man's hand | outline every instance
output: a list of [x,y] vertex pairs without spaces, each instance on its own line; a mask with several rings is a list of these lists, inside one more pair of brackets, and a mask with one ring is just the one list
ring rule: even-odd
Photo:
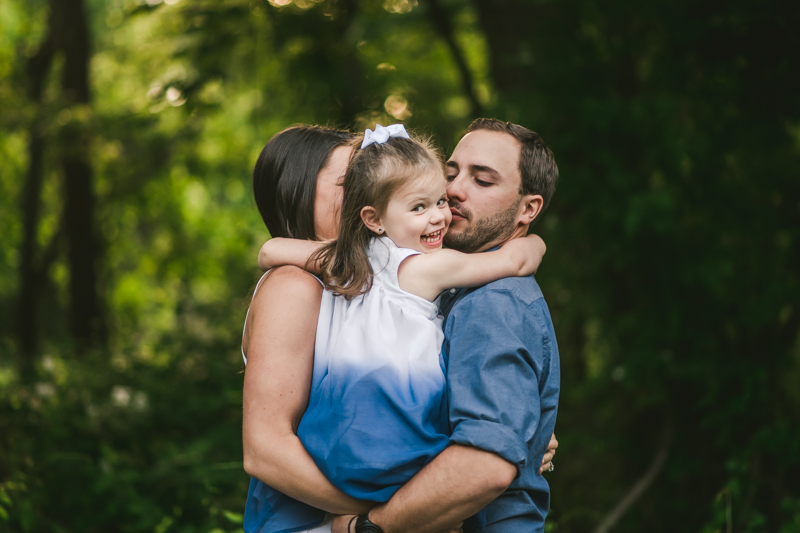
[[553,433],[547,449],[543,457],[542,464],[539,470],[539,475],[550,469],[552,465],[552,461],[555,454],[558,446],[558,442],[554,433]]

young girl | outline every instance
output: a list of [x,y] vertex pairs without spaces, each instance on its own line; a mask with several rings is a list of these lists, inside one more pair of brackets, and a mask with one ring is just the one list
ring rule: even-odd
[[[274,238],[263,246],[258,263],[264,269],[287,264],[302,266],[321,274],[324,291],[317,328],[313,376],[308,407],[297,429],[297,435],[322,472],[337,487],[352,497],[377,502],[387,501],[393,493],[447,446],[449,433],[445,389],[445,376],[439,353],[444,339],[435,298],[446,288],[481,285],[504,277],[530,275],[536,270],[544,253],[544,244],[536,235],[511,241],[496,251],[469,255],[441,248],[451,217],[445,191],[447,183],[440,155],[424,140],[410,138],[401,124],[366,132],[359,149],[355,150],[345,176],[339,238],[329,243]],[[296,531],[318,525],[325,513],[265,487],[258,499],[262,503],[263,531]]]

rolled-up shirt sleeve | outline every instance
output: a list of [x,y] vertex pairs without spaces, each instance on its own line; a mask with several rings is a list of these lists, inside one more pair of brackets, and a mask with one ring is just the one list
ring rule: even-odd
[[543,299],[527,302],[508,290],[490,290],[481,293],[478,299],[468,295],[454,306],[446,321],[443,354],[447,363],[447,381],[450,423],[452,432],[450,443],[475,447],[498,455],[521,469],[531,460],[530,448],[541,418],[540,384],[550,369],[548,344],[552,328]]

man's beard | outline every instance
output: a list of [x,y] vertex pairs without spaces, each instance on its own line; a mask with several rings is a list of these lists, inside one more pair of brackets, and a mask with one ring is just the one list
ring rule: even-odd
[[[518,209],[518,202],[513,202],[508,208],[485,219],[478,221],[471,225],[464,231],[458,234],[447,232],[444,238],[444,246],[465,253],[471,253],[481,248],[488,243],[495,242],[501,242],[507,238],[513,233],[516,226],[515,221]],[[471,215],[469,211],[459,204],[450,204],[462,214],[467,221],[471,221]]]

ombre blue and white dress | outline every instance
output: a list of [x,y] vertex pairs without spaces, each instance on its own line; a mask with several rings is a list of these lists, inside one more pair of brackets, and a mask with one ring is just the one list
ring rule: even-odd
[[[407,481],[447,446],[449,436],[445,395],[445,377],[440,348],[444,339],[441,327],[442,321],[437,304],[401,290],[398,280],[398,269],[403,260],[420,252],[398,247],[387,236],[371,240],[368,253],[374,276],[371,291],[350,300],[327,291],[323,293],[316,335],[314,367],[308,407],[298,427],[299,438],[325,476],[337,487],[352,497],[378,502],[385,502]],[[297,532],[316,528],[326,519],[325,512],[293,499],[252,477],[246,505],[244,527],[247,533]]]

